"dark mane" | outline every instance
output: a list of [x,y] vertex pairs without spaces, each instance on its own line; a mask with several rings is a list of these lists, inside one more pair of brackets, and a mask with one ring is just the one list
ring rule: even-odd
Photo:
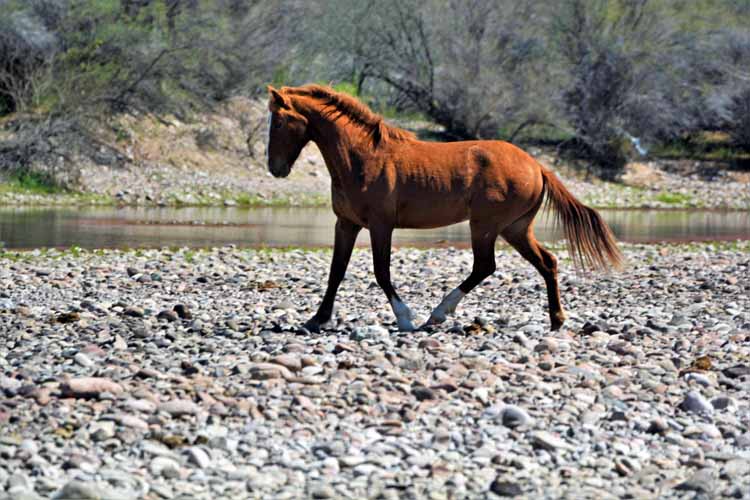
[[383,117],[375,113],[365,104],[346,94],[335,91],[329,87],[313,84],[309,84],[299,87],[284,87],[280,90],[286,94],[304,96],[320,101],[324,106],[332,108],[329,113],[347,117],[350,121],[364,128],[371,136],[375,145],[392,141],[402,141],[416,139],[413,133],[385,123]]

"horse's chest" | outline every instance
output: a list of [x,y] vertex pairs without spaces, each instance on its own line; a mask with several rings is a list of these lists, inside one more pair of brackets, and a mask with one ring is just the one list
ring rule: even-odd
[[367,206],[360,200],[354,200],[340,192],[334,191],[332,194],[332,204],[333,210],[337,217],[345,219],[364,227],[369,227],[368,213]]

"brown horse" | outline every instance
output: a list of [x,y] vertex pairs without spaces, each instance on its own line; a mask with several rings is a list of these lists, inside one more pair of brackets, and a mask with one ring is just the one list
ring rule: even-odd
[[391,282],[390,273],[391,238],[394,228],[434,228],[469,220],[474,263],[472,273],[433,310],[427,324],[441,323],[454,311],[460,300],[495,270],[494,252],[496,239],[500,235],[537,269],[546,283],[552,329],[560,329],[565,318],[560,302],[557,274],[557,259],[535,239],[532,228],[534,219],[546,196],[564,229],[570,253],[576,265],[599,269],[620,265],[621,256],[611,232],[597,212],[578,201],[553,173],[516,146],[502,141],[426,142],[417,140],[413,134],[386,124],[381,117],[353,98],[323,86],[308,85],[300,87],[270,88],[269,112],[268,168],[275,177],[286,177],[304,146],[310,141],[315,142],[323,156],[332,181],[332,206],[337,218],[333,258],[326,292],[318,311],[305,325],[308,330],[316,331],[330,319],[337,290],[344,277],[357,235],[363,227],[370,231],[376,281],[383,290],[396,317],[399,331],[414,330],[412,312],[400,299]]

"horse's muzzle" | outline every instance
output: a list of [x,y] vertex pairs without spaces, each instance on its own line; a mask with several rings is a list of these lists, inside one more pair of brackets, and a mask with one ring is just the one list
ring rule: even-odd
[[284,161],[269,161],[268,168],[270,173],[275,177],[280,178],[284,178],[288,176],[291,170],[291,166]]

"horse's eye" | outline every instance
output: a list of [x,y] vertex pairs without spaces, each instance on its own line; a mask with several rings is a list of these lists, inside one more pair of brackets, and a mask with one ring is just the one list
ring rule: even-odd
[[274,120],[272,123],[272,125],[274,129],[280,129],[282,125],[282,124],[281,120]]

